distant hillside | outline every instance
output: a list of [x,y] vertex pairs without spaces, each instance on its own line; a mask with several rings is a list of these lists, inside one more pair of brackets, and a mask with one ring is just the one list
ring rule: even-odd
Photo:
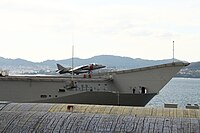
[[0,58],[0,66],[12,66],[10,65],[16,66],[17,64],[17,66],[21,65],[24,66],[28,66],[35,65],[35,63],[25,60],[21,59],[17,58],[19,59],[8,59],[1,57]]
[[176,76],[179,77],[194,78],[200,78],[200,62],[194,62],[192,63],[188,66],[182,69],[181,70]]
[[27,72],[32,73],[37,72],[44,69],[49,69],[49,67],[47,66],[42,65],[41,63],[37,63],[29,61],[22,59],[8,59],[1,57],[0,58],[0,69],[7,70],[10,72],[8,73],[14,74],[25,73]]
[[[86,59],[74,58],[74,62],[75,66],[83,65],[85,64],[96,63],[103,64],[107,66],[107,68],[115,68],[119,69],[134,68],[148,66],[150,66],[158,64],[167,63],[172,61],[171,59],[167,60],[160,60],[156,61],[154,60],[150,60],[138,59],[140,58],[134,59],[129,57],[125,57],[109,55],[98,55],[100,56],[95,56],[91,58]],[[53,60],[49,60],[42,62],[41,63],[41,64],[46,65],[53,67],[55,67],[56,62],[57,63],[61,64],[65,66],[71,66],[72,59],[67,59],[65,60],[56,60],[58,61]]]
[[[109,55],[98,55],[100,56],[96,56],[86,59],[74,58],[74,66],[76,66],[93,63],[97,63],[101,64],[106,65],[106,69],[123,69],[136,68],[150,66],[166,63],[172,62],[172,60],[171,59],[161,60],[147,60],[138,58],[134,59],[129,57],[125,57]],[[29,61],[22,59],[8,59],[1,57],[0,58],[0,69],[4,69],[9,70],[9,73],[14,73],[12,74],[19,73],[45,73],[45,74],[50,72],[54,74],[55,74],[55,70],[57,69],[56,64],[58,63],[66,67],[72,66],[71,65],[72,60],[71,59],[59,60],[48,60],[41,62],[38,63]],[[181,70],[179,74],[176,76],[183,77],[200,77],[200,62],[195,62],[193,63],[192,63],[187,67]]]
[[192,63],[187,67],[185,68],[192,70],[200,70],[200,62],[195,62],[193,63]]

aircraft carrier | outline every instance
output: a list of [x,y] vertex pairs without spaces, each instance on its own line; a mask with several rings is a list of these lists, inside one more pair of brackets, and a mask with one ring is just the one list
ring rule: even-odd
[[171,63],[165,64],[148,67],[133,69],[112,72],[92,74],[92,77],[85,77],[82,75],[78,75],[71,77],[47,76],[49,77],[33,76],[5,76],[0,77],[0,101],[20,102],[24,102],[55,103],[68,103],[91,104],[119,105],[136,106],[145,106],[173,77],[179,70],[185,66],[189,65],[189,63],[183,62],[173,62]]

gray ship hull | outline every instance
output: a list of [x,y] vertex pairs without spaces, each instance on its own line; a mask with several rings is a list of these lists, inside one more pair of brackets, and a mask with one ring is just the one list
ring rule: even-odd
[[45,100],[36,101],[34,102],[45,103],[64,103],[81,104],[89,104],[108,105],[114,105],[133,106],[145,106],[156,94],[157,93],[149,94],[121,94],[109,92],[84,92],[82,93],[76,94],[68,96],[65,96],[57,98]]
[[10,76],[0,77],[0,101],[21,102],[37,102],[60,103],[76,103],[91,104],[122,105],[141,106],[145,106],[173,77],[181,68],[188,65],[190,63],[176,62],[149,67],[111,72],[94,74],[89,78],[84,78],[83,75],[77,75],[72,78],[70,77],[51,76],[47,77],[29,76]]

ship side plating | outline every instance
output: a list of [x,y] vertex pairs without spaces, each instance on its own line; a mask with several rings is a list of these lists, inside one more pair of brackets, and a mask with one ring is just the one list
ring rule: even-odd
[[50,77],[18,76],[14,76],[0,77],[0,101],[25,102],[45,102],[68,103],[75,103],[98,104],[121,105],[132,105],[143,106],[147,104],[171,79],[181,68],[188,65],[188,63],[178,62],[172,63],[143,68],[126,70],[113,72],[93,74],[91,78],[83,78],[82,75],[74,76],[73,80],[69,77],[56,77],[54,76]]

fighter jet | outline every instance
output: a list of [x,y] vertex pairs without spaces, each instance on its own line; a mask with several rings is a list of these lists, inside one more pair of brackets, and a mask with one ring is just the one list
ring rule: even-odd
[[100,69],[106,67],[106,66],[100,64],[92,63],[93,64],[79,66],[72,69],[71,67],[63,67],[62,65],[58,64],[57,65],[58,70],[56,72],[60,73],[61,74],[70,73],[71,75],[73,70],[73,73],[77,75],[81,73],[89,73],[89,75],[92,71],[93,70]]

